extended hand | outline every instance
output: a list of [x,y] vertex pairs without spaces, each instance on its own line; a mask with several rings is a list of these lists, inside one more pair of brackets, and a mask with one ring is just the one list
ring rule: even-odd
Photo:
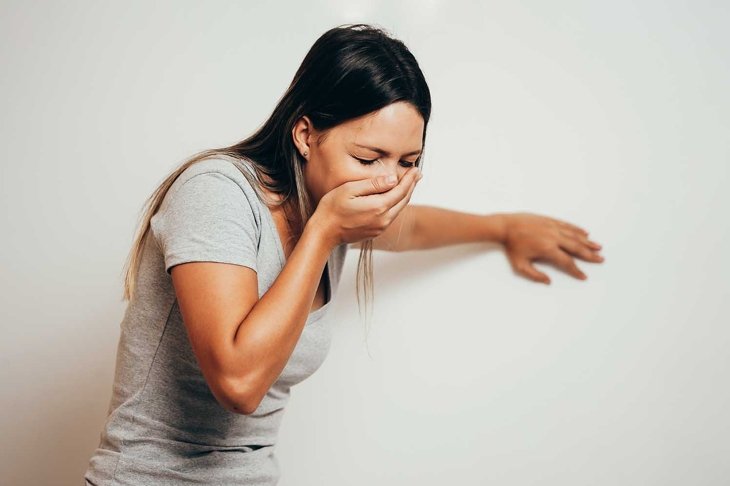
[[530,213],[507,213],[502,215],[504,219],[504,235],[503,242],[510,262],[514,270],[536,281],[549,284],[550,280],[547,275],[539,271],[532,265],[532,261],[543,261],[553,263],[575,277],[584,280],[588,277],[575,265],[573,255],[587,261],[599,263],[605,260],[599,253],[601,245],[588,239],[588,232],[581,228],[563,221]]

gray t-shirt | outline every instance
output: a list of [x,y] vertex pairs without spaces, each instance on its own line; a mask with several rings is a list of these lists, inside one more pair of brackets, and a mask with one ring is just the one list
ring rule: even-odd
[[183,485],[187,484],[242,485],[276,485],[281,472],[274,451],[278,430],[291,387],[311,375],[324,361],[331,342],[332,321],[325,316],[338,287],[347,249],[346,243],[333,249],[327,264],[329,281],[325,305],[310,313],[299,340],[287,364],[254,413],[247,415],[231,413],[219,404],[209,389],[192,350],[180,312],[169,272],[173,265],[195,261],[224,262],[247,266],[257,271],[260,298],[269,288],[285,265],[284,251],[270,211],[259,199],[248,181],[232,160],[216,158],[202,160],[185,169],[172,185],[152,221],[152,233],[145,244],[138,274],[136,295],[128,304],[121,326],[111,400],[98,447],[90,459],[84,480],[93,485]]

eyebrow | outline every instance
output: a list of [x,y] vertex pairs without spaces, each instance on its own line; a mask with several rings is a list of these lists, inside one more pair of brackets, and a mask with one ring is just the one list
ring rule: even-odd
[[[382,149],[376,147],[372,147],[358,144],[357,143],[353,145],[355,145],[359,147],[368,149],[376,152],[380,154],[386,156],[390,154],[386,151]],[[410,152],[402,155],[406,156],[419,154],[423,151],[421,150],[417,150]]]

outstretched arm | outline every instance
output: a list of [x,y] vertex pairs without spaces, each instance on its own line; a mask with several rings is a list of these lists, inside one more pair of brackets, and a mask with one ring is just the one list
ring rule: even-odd
[[[487,241],[502,242],[503,222],[500,214],[485,215],[466,213],[431,206],[417,205],[412,204],[405,207],[385,231],[373,240],[373,249],[397,252],[426,249],[455,244]],[[361,243],[356,243],[349,246],[359,248]]]
[[[387,229],[377,237],[373,239],[373,249],[396,252],[427,249],[443,246],[466,243],[491,241],[501,243],[503,239],[504,223],[501,214],[484,215],[460,212],[437,207],[411,204],[405,207]],[[361,244],[357,243],[350,246],[359,248]]]
[[413,229],[408,250],[420,250],[459,244],[483,242],[489,242],[502,243],[504,239],[504,215],[499,213],[489,214],[478,214],[456,211],[438,207],[421,205],[414,205],[414,220]]
[[530,213],[508,213],[478,214],[455,211],[431,206],[417,205],[408,205],[382,234],[373,239],[373,248],[388,251],[403,251],[427,249],[456,244],[479,242],[496,242],[504,245],[510,263],[515,271],[533,280],[549,284],[551,280],[532,265],[532,260],[552,262],[574,277],[584,280],[588,277],[576,266],[573,256],[592,262],[603,262],[604,258],[598,253],[602,245],[588,239],[588,232],[578,226],[556,219]]

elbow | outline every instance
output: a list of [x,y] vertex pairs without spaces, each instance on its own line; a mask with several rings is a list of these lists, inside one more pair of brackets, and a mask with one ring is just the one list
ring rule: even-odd
[[252,392],[252,387],[245,384],[240,380],[227,380],[218,387],[222,392],[220,398],[217,398],[219,402],[224,408],[233,413],[244,415],[251,415],[257,410],[264,397]]
[[230,412],[242,415],[249,415],[253,414],[258,407],[258,405],[249,405],[249,402],[238,402],[232,406],[228,409]]

